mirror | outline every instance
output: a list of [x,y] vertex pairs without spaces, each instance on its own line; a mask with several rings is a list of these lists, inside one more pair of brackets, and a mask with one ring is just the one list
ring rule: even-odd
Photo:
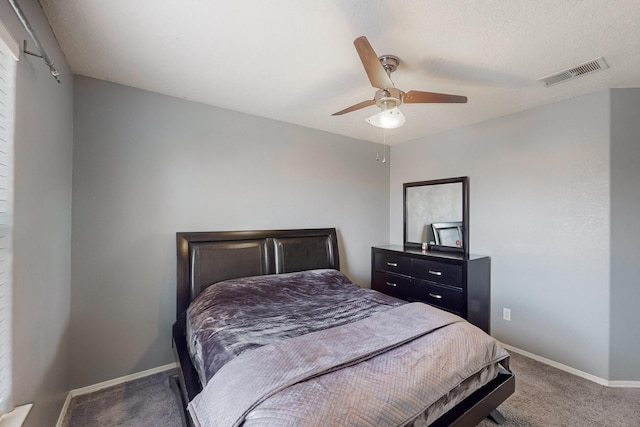
[[428,250],[437,250],[464,253],[468,253],[468,177],[453,178],[409,183],[404,183],[404,242],[405,248],[418,249],[423,247],[423,243],[427,244]]

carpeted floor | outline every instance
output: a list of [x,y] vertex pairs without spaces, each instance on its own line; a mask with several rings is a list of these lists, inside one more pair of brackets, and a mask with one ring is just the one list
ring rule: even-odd
[[[511,366],[516,376],[516,392],[499,409],[507,419],[505,427],[636,427],[640,426],[640,389],[618,388],[608,388],[537,362],[513,352]],[[142,427],[182,427],[184,422],[175,389],[171,386],[170,377],[173,371],[168,371],[72,399],[62,427],[104,427],[119,426]],[[493,422],[484,420],[479,427],[496,427]]]
[[185,426],[177,390],[172,386],[170,376],[177,374],[176,369],[156,374],[87,394],[74,397],[70,403],[61,427],[112,427],[116,426],[139,427],[181,427]]
[[[640,388],[615,388],[602,386],[590,381],[559,370],[511,351],[511,367],[516,376],[516,391],[499,409],[506,419],[505,427],[553,427],[557,426],[578,427],[640,427]],[[478,426],[483,427],[495,427],[495,423],[485,420]]]

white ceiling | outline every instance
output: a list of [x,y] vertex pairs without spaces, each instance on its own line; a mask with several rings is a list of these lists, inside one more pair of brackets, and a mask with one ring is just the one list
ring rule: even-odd
[[[377,111],[375,106],[334,118],[330,114],[362,101],[372,99],[375,91],[370,85],[352,41],[358,36],[366,36],[378,55],[391,53],[400,57],[401,65],[391,77],[398,88],[467,95],[468,104],[408,104],[401,107],[408,121],[402,128],[386,131],[386,143],[391,145],[518,111],[613,87],[640,87],[640,0],[321,0],[226,0],[40,0],[73,72],[78,74],[369,141],[382,142],[382,133],[363,120]],[[611,68],[547,88],[535,80],[598,57],[603,56]]]

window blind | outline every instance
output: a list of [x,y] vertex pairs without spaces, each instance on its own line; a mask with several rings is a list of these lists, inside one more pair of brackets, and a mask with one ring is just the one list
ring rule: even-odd
[[11,347],[12,339],[11,314],[12,290],[12,228],[13,220],[12,216],[13,208],[13,140],[15,97],[15,64],[17,53],[16,45],[0,21],[0,412],[9,412],[12,408],[12,401],[11,397],[12,385]]

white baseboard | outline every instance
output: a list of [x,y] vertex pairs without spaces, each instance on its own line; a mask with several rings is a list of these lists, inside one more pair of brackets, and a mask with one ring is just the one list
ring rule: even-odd
[[582,371],[560,363],[526,351],[503,343],[500,344],[506,349],[520,354],[537,361],[548,365],[558,369],[607,387],[628,388],[640,388],[640,381],[610,381]]
[[171,363],[166,365],[165,365],[128,375],[117,378],[81,388],[70,390],[65,401],[55,427],[61,427],[69,405],[72,398],[81,395],[90,393],[127,382],[162,372],[179,367],[177,363]]
[[71,400],[73,396],[71,391],[68,393],[58,418],[56,425],[56,427],[62,427],[62,424],[65,417]]

